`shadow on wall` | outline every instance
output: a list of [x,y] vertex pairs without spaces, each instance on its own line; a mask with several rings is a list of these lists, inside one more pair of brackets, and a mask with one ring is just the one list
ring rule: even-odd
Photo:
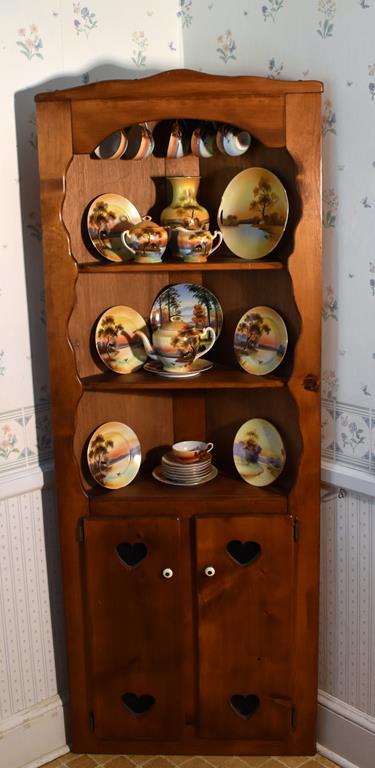
[[[35,95],[45,91],[68,88],[98,81],[117,79],[135,79],[136,70],[105,63],[83,74],[52,78],[15,94],[15,112],[22,230],[32,369],[34,400],[36,406],[49,402],[47,341],[44,299],[44,286],[40,208],[35,101]],[[57,689],[64,699],[67,688],[66,681],[66,667],[63,634],[61,583],[59,563],[59,550],[57,532],[57,516],[51,513],[51,502],[46,503],[51,491],[43,491],[44,529],[52,627],[57,683]],[[37,436],[38,446],[42,446],[46,438],[44,424],[43,429]],[[159,70],[142,70],[142,78],[154,74]],[[47,458],[43,450],[40,459]]]

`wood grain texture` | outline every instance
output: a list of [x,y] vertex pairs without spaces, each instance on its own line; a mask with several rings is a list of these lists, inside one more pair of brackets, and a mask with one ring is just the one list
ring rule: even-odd
[[[319,382],[320,376],[320,312],[321,280],[320,268],[321,258],[321,158],[320,99],[318,95],[292,95],[287,97],[287,146],[298,167],[297,181],[303,204],[303,216],[296,230],[294,253],[290,260],[290,272],[293,282],[295,300],[302,317],[302,332],[296,347],[294,371],[289,384],[290,389],[298,404],[299,414],[299,426],[302,435],[303,449],[297,480],[290,497],[290,512],[300,520],[300,536],[296,560],[295,627],[296,666],[295,670],[294,697],[298,713],[298,719],[293,741],[296,748],[312,749],[317,705],[316,692],[317,678],[318,626],[319,537],[320,491],[320,391],[307,391],[303,386],[304,378],[309,374],[314,374]],[[300,128],[303,113],[303,132]]]

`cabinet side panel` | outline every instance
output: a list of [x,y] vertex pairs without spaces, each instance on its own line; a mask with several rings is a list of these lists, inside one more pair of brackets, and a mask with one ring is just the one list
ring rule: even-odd
[[64,586],[64,597],[69,669],[70,708],[73,742],[79,734],[87,734],[87,723],[85,664],[83,633],[83,605],[81,589],[80,555],[77,534],[78,519],[87,511],[87,502],[80,485],[78,470],[73,460],[72,446],[75,409],[80,396],[80,388],[76,375],[74,361],[67,334],[67,323],[73,305],[76,270],[71,257],[68,235],[61,221],[61,212],[65,191],[65,175],[72,156],[71,120],[70,103],[50,103],[37,104],[39,162],[40,174],[47,317],[53,425],[61,545]]
[[290,389],[299,407],[299,424],[302,436],[303,450],[296,484],[290,498],[290,511],[300,521],[300,535],[296,553],[295,630],[294,646],[295,650],[294,702],[296,707],[296,727],[292,737],[292,748],[306,754],[315,749],[315,731],[317,688],[317,653],[319,574],[320,407],[319,387],[320,365],[321,235],[321,153],[320,98],[318,94],[287,96],[286,103],[287,147],[297,164],[297,182],[302,201],[303,215],[295,234],[295,248],[289,266],[294,288],[295,301],[302,317],[301,335],[296,347],[294,371],[290,381]]

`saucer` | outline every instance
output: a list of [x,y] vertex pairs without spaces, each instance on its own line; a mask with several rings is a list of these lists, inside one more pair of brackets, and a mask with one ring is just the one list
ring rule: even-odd
[[205,371],[209,370],[213,367],[213,363],[210,360],[198,359],[192,365],[192,370],[185,373],[180,373],[163,370],[162,365],[156,361],[149,361],[144,365],[144,369],[149,372],[156,374],[162,377],[173,379],[180,379],[191,378],[199,375]]
[[165,477],[162,465],[156,467],[152,472],[153,477],[160,482],[171,485],[178,486],[188,486],[186,485],[195,486],[200,485],[205,483],[213,479],[218,475],[218,471],[216,467],[212,466],[211,472],[203,479],[188,483],[184,482],[173,481]]

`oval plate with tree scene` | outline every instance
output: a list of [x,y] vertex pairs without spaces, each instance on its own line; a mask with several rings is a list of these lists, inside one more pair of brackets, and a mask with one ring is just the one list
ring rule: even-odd
[[254,486],[265,486],[274,482],[283,470],[286,456],[283,441],[277,429],[269,422],[263,419],[250,419],[241,426],[235,437],[233,447],[233,457],[236,468],[243,480]]
[[[179,319],[187,324],[199,329],[210,327],[214,329],[217,339],[221,332],[223,324],[223,313],[221,305],[215,295],[201,285],[192,283],[180,283],[169,286],[161,291],[155,300],[151,308],[150,319],[152,330],[155,330],[164,324],[169,322],[173,319]],[[208,349],[213,341],[202,333],[201,343]]]
[[96,429],[90,439],[87,451],[87,459],[90,472],[97,483],[109,489],[118,489],[128,485],[138,473],[141,462],[141,447],[136,434],[130,427],[120,422],[106,422]]
[[265,256],[273,250],[281,239],[286,226],[289,210],[288,198],[285,190],[279,179],[269,170],[259,167],[252,167],[240,172],[230,181],[223,194],[218,213],[218,224],[222,232],[224,241],[233,253],[244,260],[256,260]]
[[141,222],[142,218],[133,204],[123,196],[113,193],[108,193],[101,195],[94,199],[89,208],[87,216],[87,228],[90,239],[97,251],[108,260],[116,262],[129,261],[134,255],[127,246],[123,244],[121,237],[122,232],[129,230],[132,226]]
[[128,374],[141,368],[147,359],[142,340],[137,336],[133,335],[135,331],[142,330],[149,338],[149,333],[145,321],[138,312],[129,307],[120,305],[112,307],[105,311],[99,319],[95,332],[95,342],[97,351],[101,359],[108,368],[120,374]]
[[281,316],[271,307],[259,306],[250,309],[242,316],[236,327],[234,337],[234,350],[237,360],[243,369],[251,374],[258,375],[268,374],[275,370],[285,356],[288,340],[287,329]]

